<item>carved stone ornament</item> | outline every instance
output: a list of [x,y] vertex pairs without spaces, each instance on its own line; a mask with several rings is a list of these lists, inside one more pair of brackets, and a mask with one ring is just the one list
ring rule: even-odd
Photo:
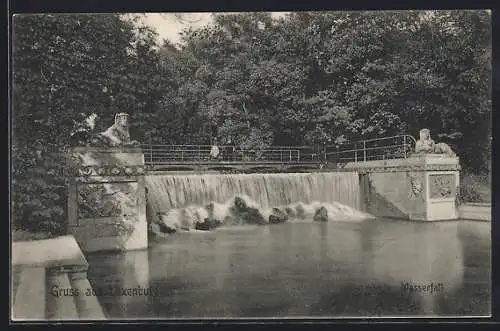
[[80,184],[78,188],[78,218],[115,217],[125,215],[135,215],[137,183],[93,183],[91,184]]
[[415,177],[411,177],[410,182],[410,189],[409,196],[410,194],[410,199],[415,199],[420,198],[422,197],[423,189],[424,188],[423,183],[419,178]]
[[451,198],[455,196],[456,187],[455,186],[455,175],[451,174],[442,174],[440,175],[430,175],[429,177],[430,193],[430,197],[434,199],[444,198]]
[[79,169],[79,174],[82,178],[94,176],[102,176],[100,177],[107,176],[124,176],[128,177],[135,176],[140,176],[144,175],[144,166],[95,166],[86,166]]

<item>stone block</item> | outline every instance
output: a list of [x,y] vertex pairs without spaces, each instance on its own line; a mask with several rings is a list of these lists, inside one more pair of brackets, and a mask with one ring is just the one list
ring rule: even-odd
[[46,298],[45,267],[23,267],[20,277],[19,284],[16,291],[13,295],[12,310],[11,315],[13,320],[20,321],[32,321],[36,320],[41,321],[45,321]]
[[80,159],[79,173],[70,184],[68,202],[69,219],[68,232],[74,235],[82,248],[86,252],[93,252],[103,250],[127,250],[144,249],[148,247],[144,174],[144,157],[142,150],[134,148],[119,148],[81,147],[73,149],[73,155]]
[[361,181],[363,194],[364,208],[367,212],[375,216],[424,221],[454,220],[459,217],[456,204],[460,167],[458,158],[439,154],[417,154],[405,159],[383,160],[350,163],[346,165],[347,169],[357,170],[363,177]]

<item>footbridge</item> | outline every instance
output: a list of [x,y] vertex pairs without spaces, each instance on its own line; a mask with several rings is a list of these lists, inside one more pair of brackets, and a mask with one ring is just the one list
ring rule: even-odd
[[211,151],[212,145],[185,145],[145,144],[141,146],[147,171],[207,171],[230,172],[253,172],[266,171],[271,172],[316,171],[335,169],[341,170],[345,164],[353,162],[364,162],[389,159],[406,159],[414,149],[416,141],[410,134],[393,136],[332,145],[310,146],[272,146],[262,149],[246,149],[239,146],[231,145],[217,146],[219,152],[215,157]]

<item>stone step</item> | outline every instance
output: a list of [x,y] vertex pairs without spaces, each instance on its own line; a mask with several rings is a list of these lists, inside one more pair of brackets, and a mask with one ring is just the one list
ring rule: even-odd
[[11,314],[13,320],[22,321],[44,321],[46,316],[46,297],[45,268],[41,267],[24,267],[21,272],[18,286],[13,296],[12,315]]
[[86,296],[85,294],[88,289],[92,288],[90,282],[85,278],[75,278],[77,277],[71,279],[71,285],[74,290],[78,291],[79,295],[74,297],[77,311],[80,320],[84,320],[88,319],[93,320],[102,320],[106,319],[105,315],[98,300],[97,296]]
[[87,279],[88,264],[76,240],[70,235],[57,238],[35,241],[13,243],[12,248],[12,302],[12,319],[17,321],[78,320],[101,320],[106,318],[97,297],[85,296],[86,289],[91,289],[91,285]]

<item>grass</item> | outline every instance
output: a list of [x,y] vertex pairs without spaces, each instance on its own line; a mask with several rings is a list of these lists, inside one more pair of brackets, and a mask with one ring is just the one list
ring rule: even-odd
[[459,195],[461,203],[491,203],[492,198],[491,189],[491,178],[490,174],[483,174],[479,175],[471,174],[463,174],[460,183],[460,191]]

